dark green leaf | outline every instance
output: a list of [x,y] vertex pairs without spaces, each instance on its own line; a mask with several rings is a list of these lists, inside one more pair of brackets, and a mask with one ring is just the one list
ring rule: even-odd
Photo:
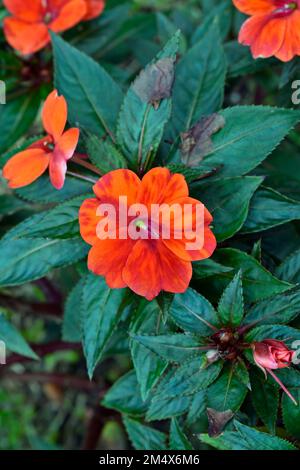
[[271,433],[275,435],[277,416],[279,401],[279,393],[277,388],[268,379],[268,382],[262,374],[253,373],[251,376],[251,384],[252,388],[251,397],[254,407],[258,415]]
[[87,246],[81,239],[61,240],[36,238],[36,239],[23,238],[21,239],[0,241],[0,286],[15,286],[41,278],[54,268],[58,268],[78,261],[86,255],[88,250]]
[[131,167],[135,169],[150,161],[155,154],[162,138],[165,125],[169,118],[171,113],[171,96],[174,77],[174,66],[179,43],[179,33],[177,32],[151,64],[146,67],[137,78],[129,90],[125,98],[120,114],[117,135],[119,144]]
[[214,447],[220,450],[265,450],[263,451],[272,450],[296,450],[296,448],[289,442],[277,437],[261,432],[235,421],[236,432],[226,431],[220,436],[216,438],[210,438],[206,433],[199,436],[201,441]]
[[166,435],[163,433],[148,426],[143,425],[138,421],[131,418],[124,417],[123,421],[130,440],[133,446],[137,450],[167,450],[166,439]]
[[249,310],[243,322],[245,325],[254,324],[279,324],[291,322],[299,314],[300,306],[300,287],[296,287],[285,292],[257,303]]
[[219,263],[216,262],[211,259],[207,259],[207,260],[198,261],[193,263],[193,275],[195,279],[200,279],[208,277],[214,275],[218,274],[225,273],[232,271],[232,268],[224,266],[223,266]]
[[264,230],[287,223],[293,220],[300,220],[300,202],[289,198],[270,188],[265,187],[258,190],[255,194],[251,202],[248,217],[242,229],[242,233],[253,233]]
[[64,341],[75,342],[79,342],[82,340],[81,327],[81,322],[80,309],[77,307],[80,306],[84,287],[86,280],[85,278],[81,278],[80,280],[72,290],[67,299],[65,305],[63,321],[62,330],[62,336]]
[[191,336],[188,336],[184,334],[172,334],[167,335],[152,336],[138,335],[132,335],[132,339],[159,356],[162,360],[170,362],[176,362],[180,363],[199,352],[200,345],[199,340]]
[[253,329],[244,337],[247,342],[257,341],[261,341],[267,338],[271,338],[287,342],[295,341],[300,340],[300,330],[285,325],[279,324],[269,324],[265,325],[262,325],[258,327]]
[[225,118],[226,126],[212,137],[213,143],[213,150],[207,155],[203,161],[215,167],[221,167],[218,173],[220,175],[229,177],[244,175],[261,163],[274,149],[288,133],[300,120],[300,113],[297,111],[265,106],[236,106],[222,111],[221,115]]
[[114,409],[122,413],[123,413],[135,416],[141,416],[146,412],[147,408],[147,403],[143,402],[142,398],[141,398],[139,385],[137,381],[135,371],[130,371],[116,382],[114,384],[105,396],[102,402],[103,406]]
[[152,421],[168,419],[173,417],[180,416],[188,411],[191,403],[192,396],[183,396],[179,395],[174,397],[168,397],[166,398],[161,396],[151,402],[146,417],[148,421]]
[[230,410],[234,412],[238,410],[244,401],[247,393],[247,387],[243,384],[239,378],[234,372],[233,366],[228,365],[223,371],[219,378],[210,386],[207,392],[207,403],[208,407],[220,412]]
[[188,425],[192,425],[193,424],[201,417],[205,415],[207,406],[207,393],[206,389],[196,392],[191,398],[191,402],[189,408],[187,417],[187,421]]
[[294,404],[286,394],[283,394],[282,399],[282,412],[284,424],[288,434],[295,438],[300,439],[300,388],[290,388],[289,390],[297,402],[297,405]]
[[216,326],[218,323],[218,319],[217,314],[211,304],[202,296],[197,292],[190,288],[183,294],[176,294],[170,308],[170,315],[177,325],[184,330],[197,334],[201,336],[206,336],[210,335],[217,330]]
[[224,52],[220,41],[217,27],[213,23],[206,33],[182,58],[177,67],[173,94],[174,104],[170,128],[170,134],[172,139],[177,138],[179,133],[188,131],[201,117],[211,114],[220,109],[223,101],[226,67]]
[[177,420],[177,419],[173,418],[171,422],[170,435],[170,444],[169,446],[171,450],[192,450],[193,448],[191,444],[181,429]]
[[[138,381],[140,385],[142,398],[146,399],[149,393],[167,367],[167,361],[158,356],[153,350],[140,342],[133,339],[130,343],[131,353],[132,358],[136,372]],[[160,309],[156,299],[150,303],[143,301],[140,304],[131,323],[130,329],[134,338],[135,335],[141,335],[145,333],[159,334],[162,329],[164,329],[164,325],[160,321]]]
[[86,279],[82,294],[81,313],[81,319],[84,353],[86,358],[89,377],[93,376],[94,369],[101,358],[104,349],[120,319],[124,307],[124,303],[127,295],[127,290],[123,289],[110,289],[103,278],[90,274]]
[[86,146],[89,157],[96,167],[104,174],[108,173],[110,171],[118,169],[127,167],[127,163],[125,159],[113,144],[94,135],[90,134],[86,140]]
[[121,90],[114,80],[110,76],[101,66],[83,53],[71,46],[58,36],[52,34],[52,38],[55,68],[55,83],[60,93],[64,95],[68,103],[68,117],[70,124],[82,127],[95,134],[101,135],[106,134],[110,135],[113,139],[117,118],[123,97]]
[[[280,281],[264,268],[257,260],[245,253],[236,249],[227,248],[216,251],[215,260],[223,265],[230,267],[237,270],[241,269],[242,271],[244,296],[246,301],[254,302],[275,294],[286,290],[291,286],[287,282]],[[223,287],[223,291],[228,282],[228,279],[232,279],[234,275],[230,272],[220,274],[212,279],[212,286],[216,286]]]
[[244,310],[243,294],[242,283],[242,279],[241,272],[240,270],[225,290],[220,300],[218,307],[218,312],[222,325],[229,325],[235,327],[239,326],[243,318]]
[[300,283],[300,250],[296,250],[298,251],[294,252],[283,261],[278,267],[275,272],[276,276],[280,279],[288,281],[292,283]]
[[[0,310],[0,341],[4,343],[6,348],[13,352],[32,359],[38,359],[38,357],[28,344],[23,337],[15,327],[5,318],[4,314]],[[2,347],[0,347],[0,352],[4,351]],[[0,364],[2,363],[0,360]]]
[[249,208],[250,201],[255,191],[262,182],[262,177],[255,177],[247,176],[243,177],[228,178],[206,183],[199,182],[193,184],[191,191],[192,195],[203,202],[213,216],[213,231],[219,241],[226,240],[238,232],[243,225],[247,217]]

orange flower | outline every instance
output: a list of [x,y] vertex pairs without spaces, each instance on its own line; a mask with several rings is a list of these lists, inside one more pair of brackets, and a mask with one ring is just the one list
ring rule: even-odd
[[50,40],[49,30],[59,33],[71,28],[77,24],[82,20],[87,20],[99,15],[102,11],[104,7],[104,0],[4,0],[4,4],[12,16],[8,17],[4,19],[4,32],[8,43],[22,54],[30,54],[38,51],[48,44]]
[[[189,197],[189,191],[184,177],[179,174],[171,174],[167,168],[153,168],[140,180],[136,174],[129,170],[122,169],[113,171],[100,178],[93,188],[96,198],[87,199],[82,205],[79,213],[80,229],[82,238],[92,246],[88,258],[88,266],[91,271],[98,275],[104,276],[110,288],[122,288],[128,286],[136,293],[151,300],[157,296],[161,290],[174,293],[182,293],[188,288],[192,275],[192,261],[204,259],[210,257],[216,248],[216,240],[209,226],[212,221],[212,217],[205,207],[198,201]],[[105,239],[98,236],[99,223],[103,222],[104,214],[99,213],[100,205],[109,204],[115,207],[117,214],[124,213],[119,204],[119,198],[127,196],[127,205],[126,210],[134,204],[141,204],[150,211],[154,204],[163,205],[166,212],[173,204],[177,204],[181,209],[186,205],[192,208],[189,216],[184,213],[184,220],[180,227],[175,216],[171,217],[173,222],[169,238],[163,238],[161,224],[155,226],[152,219],[140,216],[128,218],[128,220],[118,217],[116,236],[109,236]],[[187,239],[192,240],[189,234],[195,232],[196,206],[201,206],[204,210],[202,225],[204,240],[200,247],[191,251],[187,249]],[[140,230],[140,235],[135,239],[128,235],[128,230],[132,223]],[[177,235],[181,229],[180,240]]]
[[252,16],[243,25],[239,34],[239,43],[250,46],[254,58],[267,58],[273,56],[285,62],[289,61],[295,56],[300,54],[300,0],[289,1],[287,0],[233,0],[234,5],[242,12]]
[[26,150],[18,153],[11,158],[6,164],[3,169],[3,177],[7,179],[10,188],[19,188],[30,184],[45,172],[48,167],[52,185],[57,189],[61,189],[64,183],[67,166],[66,162],[72,157],[76,148],[79,137],[79,130],[75,127],[64,132],[67,120],[67,103],[63,96],[59,96],[55,89],[47,98],[43,108],[42,117],[44,129],[48,134],[46,137],[34,143]]
[[105,0],[85,0],[87,9],[87,13],[83,19],[86,20],[90,20],[95,18],[100,15],[103,11],[105,6]]

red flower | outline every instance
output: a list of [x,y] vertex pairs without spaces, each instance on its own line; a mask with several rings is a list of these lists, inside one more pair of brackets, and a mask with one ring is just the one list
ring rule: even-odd
[[87,20],[99,15],[102,11],[104,7],[104,0],[4,0],[4,4],[12,16],[8,17],[4,19],[4,33],[9,44],[15,49],[24,54],[30,54],[38,51],[48,44],[50,40],[49,30],[58,33],[71,28],[77,24],[82,20]]
[[[192,275],[192,266],[191,261],[204,259],[210,257],[216,248],[216,240],[209,227],[213,217],[204,207],[204,220],[203,224],[204,240],[202,247],[190,251],[186,249],[186,241],[187,232],[191,232],[195,226],[196,208],[203,205],[198,201],[189,197],[189,191],[184,176],[177,174],[171,174],[167,168],[155,168],[150,171],[140,180],[136,174],[129,170],[122,169],[110,172],[101,178],[94,187],[96,198],[88,199],[82,205],[79,216],[81,234],[84,240],[92,246],[88,258],[88,268],[98,275],[105,276],[107,284],[112,288],[130,287],[134,292],[151,300],[157,296],[161,290],[176,293],[182,293],[188,288]],[[186,230],[183,235],[181,227],[180,240],[175,234],[178,220],[174,217],[169,239],[162,238],[162,225],[155,225],[151,219],[131,217],[124,223],[118,222],[117,236],[99,240],[97,233],[98,223],[103,220],[97,211],[101,204],[109,203],[116,208],[116,212],[120,215],[119,202],[119,196],[127,196],[127,208],[137,203],[142,204],[150,210],[153,204],[165,205],[164,210],[168,210],[172,204],[179,204],[181,209],[185,204],[189,204],[192,209],[190,217],[186,216],[183,224]],[[128,234],[130,223],[134,220],[135,226],[140,229],[141,235],[136,239],[132,239]],[[144,238],[145,234],[152,234],[149,240]]]
[[266,339],[261,342],[254,342],[252,346],[253,350],[253,357],[255,362],[258,367],[262,369],[266,376],[266,370],[272,376],[285,392],[296,405],[297,403],[294,398],[278,378],[271,370],[285,368],[290,366],[292,362],[295,352],[288,349],[284,342],[272,339]]
[[72,128],[64,132],[67,119],[67,103],[63,96],[59,97],[55,89],[48,97],[44,105],[43,110],[42,117],[44,128],[48,135],[44,138],[34,143],[26,150],[18,153],[11,158],[6,164],[3,169],[3,177],[7,179],[10,188],[19,188],[30,184],[45,172],[48,167],[52,185],[57,189],[61,189],[64,183],[67,166],[66,162],[72,157],[76,148],[79,137],[79,130],[76,128]]
[[274,56],[284,62],[289,61],[295,56],[300,54],[300,0],[289,1],[287,0],[233,0],[234,5],[242,12],[252,16],[243,25],[239,34],[239,43],[250,46],[254,58],[266,58]]

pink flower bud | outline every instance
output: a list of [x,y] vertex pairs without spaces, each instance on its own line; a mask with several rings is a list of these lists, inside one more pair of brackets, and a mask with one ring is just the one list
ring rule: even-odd
[[274,369],[279,369],[288,367],[291,365],[295,351],[291,351],[285,344],[284,342],[272,339],[266,339],[260,342],[254,342],[252,345],[253,353],[253,357],[256,364],[264,373],[267,378],[267,371],[280,386],[293,402],[297,405],[297,402],[291,394],[279,379],[273,372]]

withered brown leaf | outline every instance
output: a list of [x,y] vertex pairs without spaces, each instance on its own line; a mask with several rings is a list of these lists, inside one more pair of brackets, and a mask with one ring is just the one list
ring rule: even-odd
[[204,157],[211,152],[213,148],[212,135],[217,132],[225,126],[225,120],[223,116],[217,113],[210,115],[210,116],[201,118],[189,131],[181,134],[182,143],[181,146],[181,159],[184,164],[190,167],[195,167],[200,164]]
[[218,411],[211,408],[207,408],[207,413],[209,425],[208,433],[210,437],[216,437],[221,434],[226,424],[233,418],[234,414],[231,410],[227,410],[223,412],[218,412]]

